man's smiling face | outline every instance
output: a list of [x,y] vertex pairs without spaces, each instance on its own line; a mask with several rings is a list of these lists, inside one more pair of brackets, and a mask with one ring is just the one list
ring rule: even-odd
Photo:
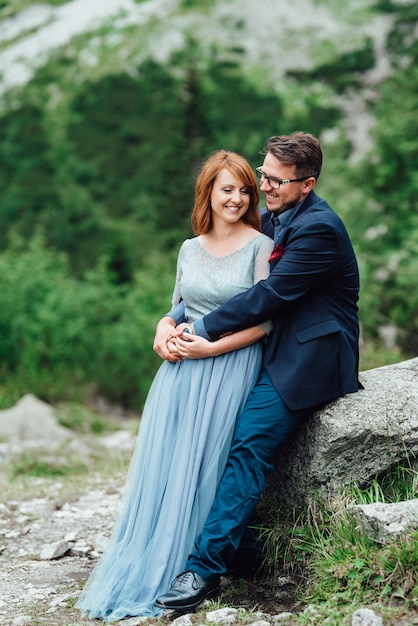
[[[266,208],[273,213],[279,214],[295,206],[305,198],[314,185],[315,179],[311,177],[300,181],[285,183],[281,185],[278,189],[273,187],[267,178],[262,178],[260,185],[260,190],[265,194]],[[295,165],[284,164],[276,157],[272,153],[267,153],[262,166],[262,171],[265,176],[279,181],[292,180],[298,178]]]

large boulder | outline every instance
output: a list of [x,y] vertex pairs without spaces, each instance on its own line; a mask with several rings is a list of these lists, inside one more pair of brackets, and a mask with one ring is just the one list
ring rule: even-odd
[[40,440],[44,442],[50,441],[61,442],[72,436],[71,430],[65,428],[58,423],[53,408],[48,404],[40,400],[31,394],[27,394],[20,399],[14,406],[8,409],[0,411],[0,439],[19,441],[33,441]]
[[343,486],[354,483],[360,486],[365,485],[375,477],[387,471],[393,466],[408,459],[412,462],[418,455],[418,357],[407,361],[362,372],[359,378],[365,388],[357,393],[347,395],[330,403],[315,413],[290,441],[283,443],[278,449],[275,469],[268,482],[267,491],[274,494],[278,502],[286,505],[303,504],[316,492],[337,491]]

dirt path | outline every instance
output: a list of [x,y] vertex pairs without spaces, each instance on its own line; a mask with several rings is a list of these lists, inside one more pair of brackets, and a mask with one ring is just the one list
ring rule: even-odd
[[[111,479],[95,477],[92,485],[76,497],[60,498],[60,483],[55,483],[46,495],[33,498],[29,496],[7,501],[0,505],[0,624],[18,626],[25,624],[41,624],[47,626],[75,626],[93,623],[81,615],[74,607],[81,588],[90,573],[115,521],[122,494],[123,472]],[[241,580],[241,591],[232,595],[238,605],[249,610],[269,611],[274,614],[289,610],[289,604],[286,598],[267,598],[262,581],[255,585],[250,582],[244,587]],[[51,559],[47,552],[54,546],[65,553],[60,557]],[[223,590],[230,595],[233,583],[224,579]],[[135,618],[121,622],[125,626],[140,623],[140,619]]]
[[[72,608],[81,586],[86,579],[95,562],[94,549],[100,546],[112,527],[120,501],[121,491],[119,481],[109,484],[108,480],[101,486],[97,485],[74,500],[57,504],[57,491],[48,496],[18,500],[9,500],[0,506],[0,551],[0,624],[31,623],[23,619],[32,617],[32,622],[53,625],[92,623],[80,618],[80,614]],[[63,557],[51,559],[46,554],[47,548],[56,543],[61,544],[61,549],[68,547]]]

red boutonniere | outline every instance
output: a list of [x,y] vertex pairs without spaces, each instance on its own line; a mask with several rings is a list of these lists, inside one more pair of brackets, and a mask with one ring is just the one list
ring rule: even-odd
[[279,260],[283,256],[285,252],[285,248],[282,246],[278,244],[276,244],[269,258],[270,263],[274,261]]

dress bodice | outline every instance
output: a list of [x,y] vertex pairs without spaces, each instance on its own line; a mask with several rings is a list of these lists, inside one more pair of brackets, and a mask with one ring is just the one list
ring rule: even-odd
[[269,274],[269,265],[268,261],[273,245],[273,241],[261,233],[250,241],[246,245],[232,253],[221,257],[213,256],[202,247],[198,237],[184,241],[179,252],[177,268],[176,284],[173,296],[173,306],[184,300],[187,320],[191,322],[202,317],[223,304],[232,297],[244,291]]

